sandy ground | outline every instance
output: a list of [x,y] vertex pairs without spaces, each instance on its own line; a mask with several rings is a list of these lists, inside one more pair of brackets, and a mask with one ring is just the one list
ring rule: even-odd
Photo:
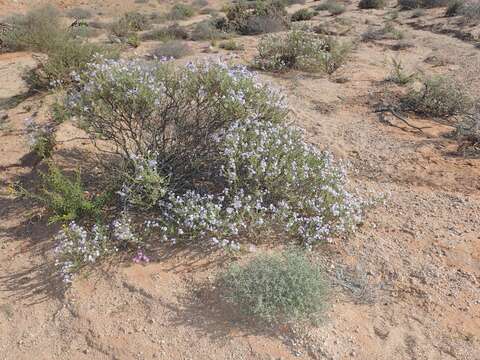
[[[331,77],[295,72],[280,76],[261,74],[263,78],[284,90],[296,122],[307,130],[309,141],[351,163],[353,185],[362,193],[385,197],[385,202],[368,210],[365,222],[355,235],[339,239],[317,250],[312,256],[326,268],[331,284],[329,304],[320,325],[264,329],[244,321],[223,306],[204,286],[232,259],[220,253],[205,253],[198,249],[162,248],[155,254],[153,263],[143,266],[126,262],[122,265],[106,264],[99,270],[77,279],[66,293],[54,273],[51,250],[56,227],[48,227],[31,204],[8,195],[8,185],[17,181],[35,181],[37,165],[29,159],[24,120],[31,116],[46,122],[48,99],[41,94],[22,99],[26,88],[21,79],[22,69],[36,64],[32,53],[0,54],[0,175],[2,195],[0,201],[0,359],[355,359],[370,360],[377,359],[480,360],[480,160],[464,158],[455,153],[456,143],[444,135],[452,130],[450,125],[412,116],[409,120],[415,125],[429,128],[417,133],[394,118],[388,118],[392,126],[380,121],[373,111],[380,100],[393,101],[384,90],[392,86],[383,82],[389,71],[390,57],[400,58],[407,69],[433,73],[449,73],[472,83],[472,91],[478,91],[480,49],[474,48],[476,27],[461,28],[474,37],[458,37],[456,32],[441,30],[460,28],[456,20],[440,18],[440,10],[431,10],[421,19],[412,19],[409,12],[402,12],[396,21],[414,47],[400,51],[391,50],[392,40],[358,44],[348,63]],[[382,26],[389,10],[360,11],[355,1],[342,16],[352,28],[345,38],[353,39],[371,26]],[[238,62],[246,62],[254,56],[257,37],[244,37],[237,40],[245,45],[245,51],[232,54],[227,52],[205,53],[208,43],[192,43],[195,53],[192,58],[220,56]],[[80,3],[102,11],[143,7],[148,12],[164,5],[152,0],[149,4],[110,0],[103,2],[86,0]],[[56,160],[65,164],[85,166],[86,160],[73,149],[83,145],[82,140],[62,142],[56,149]],[[24,10],[32,2],[0,0],[0,8],[4,13]],[[71,124],[65,122],[57,133],[61,142],[79,135]],[[126,56],[143,56],[155,44],[145,43]],[[322,14],[313,21],[338,23],[335,18]],[[58,2],[63,7],[70,7],[81,2],[71,0]],[[443,59],[440,66],[424,60],[434,57]]]

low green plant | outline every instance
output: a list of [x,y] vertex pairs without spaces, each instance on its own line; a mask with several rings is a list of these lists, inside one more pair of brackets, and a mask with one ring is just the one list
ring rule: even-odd
[[242,44],[238,44],[235,40],[231,39],[230,39],[219,44],[219,47],[225,50],[232,51],[244,50],[244,46]]
[[56,143],[54,130],[49,128],[47,129],[43,129],[36,133],[31,149],[40,159],[44,160],[52,157]]
[[80,172],[76,171],[73,178],[68,177],[54,164],[50,163],[47,172],[41,174],[41,189],[37,192],[30,192],[20,187],[19,193],[40,203],[45,206],[50,214],[49,219],[49,223],[60,222],[64,222],[84,218],[89,218],[93,219],[101,217],[101,210],[109,195],[104,195],[93,198],[89,198],[82,184]]
[[313,18],[316,14],[315,12],[307,8],[303,8],[298,10],[291,15],[291,20],[292,22],[303,21],[309,20]]
[[129,34],[125,40],[126,44],[127,44],[135,48],[136,48],[141,45],[141,41],[137,33],[131,33],[133,34]]
[[324,307],[325,301],[326,287],[321,269],[309,261],[303,253],[290,250],[280,254],[260,255],[244,265],[233,264],[225,273],[220,275],[218,283],[224,299],[229,303],[239,308],[244,314],[256,317],[268,323],[280,322],[309,319],[315,318]]
[[329,74],[333,73],[336,69],[344,63],[350,51],[350,46],[346,43],[339,43],[331,38],[327,38],[309,31],[297,29],[289,31],[287,34],[276,35],[276,34],[266,36],[261,39],[258,45],[258,54],[254,60],[255,66],[261,69],[271,71],[283,71],[291,69],[295,69],[309,71],[323,71]]
[[359,8],[364,9],[382,9],[384,8],[386,4],[385,0],[360,0],[359,4]]
[[332,2],[331,2],[327,10],[328,10],[331,15],[339,15],[345,12],[346,10],[345,6],[341,4],[334,1]]
[[407,95],[402,98],[402,102],[405,107],[410,110],[420,114],[437,117],[446,117],[454,115],[461,115],[468,111],[472,105],[471,97],[467,93],[465,88],[451,78],[443,76],[435,76],[424,79],[420,90],[412,89]]
[[393,40],[401,40],[405,38],[405,33],[395,27],[391,22],[387,22],[383,28],[378,29],[373,27],[369,27],[361,36],[361,40],[364,42],[386,39]]

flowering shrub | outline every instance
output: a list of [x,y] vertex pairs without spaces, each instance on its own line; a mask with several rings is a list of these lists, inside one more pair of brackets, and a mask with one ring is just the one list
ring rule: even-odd
[[240,238],[258,235],[260,231],[268,229],[278,229],[310,246],[318,242],[330,239],[332,235],[353,229],[354,224],[360,220],[360,203],[345,188],[345,174],[342,169],[334,165],[329,154],[320,152],[303,141],[300,131],[269,122],[254,119],[234,123],[226,130],[213,135],[213,139],[218,145],[217,162],[219,174],[212,173],[211,177],[223,186],[220,191],[204,194],[190,190],[182,195],[171,194],[160,203],[162,215],[147,222],[147,226],[161,235],[163,240],[168,240],[174,243],[180,240],[189,241],[202,239],[209,240],[214,244],[227,245],[237,249]]
[[219,276],[218,284],[224,298],[230,303],[238,307],[243,313],[254,316],[268,323],[313,318],[322,309],[325,297],[325,287],[321,269],[313,264],[301,252],[286,251],[280,254],[258,256],[244,266],[234,265],[229,268],[226,273]]
[[[110,141],[107,147],[101,140],[96,142],[98,149],[112,152],[111,145],[113,143],[123,165],[131,169],[135,166],[131,160],[137,157],[144,159],[156,160],[159,173],[165,175],[175,173],[175,177],[171,179],[173,183],[177,183],[184,177],[190,178],[190,174],[200,171],[208,162],[198,163],[197,159],[206,159],[211,149],[209,136],[234,121],[248,118],[255,114],[261,119],[277,122],[286,116],[287,111],[279,94],[259,82],[254,74],[243,67],[228,68],[225,64],[206,63],[202,64],[189,64],[185,67],[177,68],[166,62],[159,62],[148,64],[136,61],[124,61],[120,60],[101,63],[91,65],[87,73],[77,77],[79,87],[70,96],[69,105],[72,109],[73,114],[77,115],[83,127],[92,137]],[[156,159],[151,158],[152,154],[156,154]]]
[[309,31],[294,29],[285,34],[277,35],[279,34],[267,35],[261,39],[257,48],[258,54],[254,61],[255,66],[261,69],[271,71],[285,71],[290,69],[294,69],[310,71],[316,71],[320,70],[330,74],[343,64],[349,51],[349,47],[345,44],[340,44],[331,39],[326,38]]
[[[118,192],[122,200],[123,215],[113,222],[109,237],[116,248],[144,248],[148,241],[160,240],[172,243],[196,241],[238,250],[246,237],[256,241],[264,234],[295,240],[308,247],[354,228],[361,215],[361,202],[346,190],[346,177],[344,169],[333,161],[331,155],[305,143],[301,130],[286,125],[288,112],[281,96],[273,89],[259,82],[254,74],[242,67],[230,67],[216,63],[192,64],[178,68],[164,62],[149,64],[139,62],[107,61],[91,65],[90,72],[77,77],[79,87],[69,96],[69,104],[84,128],[98,144],[99,148],[114,149],[120,161],[117,167],[110,161],[110,170],[115,167],[121,186]],[[144,218],[143,224],[134,223],[126,212]],[[148,257],[142,252],[135,257],[136,261],[147,261]],[[134,229],[141,227],[141,238]]]

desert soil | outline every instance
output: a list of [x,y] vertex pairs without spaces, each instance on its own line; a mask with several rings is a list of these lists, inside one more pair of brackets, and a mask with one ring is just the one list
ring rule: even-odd
[[[24,119],[34,116],[40,122],[47,121],[49,97],[39,94],[25,97],[26,86],[21,78],[23,70],[36,65],[35,55],[30,53],[0,54],[0,355],[0,359],[367,359],[480,360],[480,160],[457,155],[455,141],[445,135],[453,130],[450,124],[409,115],[409,120],[418,127],[427,127],[420,133],[387,114],[388,123],[379,119],[374,107],[396,100],[387,90],[393,86],[385,83],[391,58],[401,59],[407,70],[454,75],[479,93],[480,51],[474,44],[479,28],[462,28],[453,20],[442,17],[443,10],[428,10],[422,18],[413,19],[410,12],[401,12],[395,21],[413,47],[398,51],[390,49],[396,41],[359,42],[347,64],[331,76],[294,72],[282,75],[261,74],[262,78],[281,88],[287,97],[295,122],[306,129],[308,140],[322,149],[329,149],[340,159],[350,162],[352,185],[361,192],[384,200],[367,210],[364,223],[356,233],[315,250],[313,257],[326,268],[330,282],[329,303],[319,324],[264,329],[240,318],[226,308],[204,286],[233,259],[222,253],[189,248],[161,248],[153,255],[153,263],[141,265],[126,261],[122,264],[106,264],[100,269],[76,280],[67,292],[55,275],[52,254],[56,226],[47,226],[41,210],[8,194],[11,183],[36,181],[39,164],[30,155]],[[335,18],[322,13],[312,23],[327,22],[335,26],[351,28],[343,38],[355,39],[370,26],[381,27],[390,10],[359,10],[355,0],[341,16]],[[88,146],[75,129],[69,122],[60,125],[55,160],[66,165],[88,166],[87,161],[76,149]],[[127,10],[157,11],[168,4],[139,4],[129,1],[55,0],[63,9],[80,4],[102,14],[96,17],[102,20]],[[208,42],[190,42],[196,53],[186,60],[210,57],[246,64],[254,55],[258,37],[240,37],[236,40],[245,45],[245,51],[233,53],[210,49]],[[0,0],[0,15],[26,10],[33,2]],[[155,43],[143,43],[140,47],[127,53],[127,57],[144,56]],[[290,10],[315,5],[309,1],[304,5],[294,5]],[[472,36],[459,36],[460,31]]]

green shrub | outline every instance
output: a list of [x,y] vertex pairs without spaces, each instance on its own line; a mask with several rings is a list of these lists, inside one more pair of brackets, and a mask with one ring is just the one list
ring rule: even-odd
[[62,173],[59,168],[52,164],[49,164],[48,172],[41,173],[42,185],[41,189],[35,193],[29,192],[22,188],[20,193],[39,202],[46,207],[50,214],[49,223],[58,222],[63,222],[83,218],[98,218],[101,214],[101,209],[106,199],[106,195],[91,199],[88,198],[82,184],[80,172],[76,171],[75,176],[71,179]]
[[172,40],[165,43],[159,46],[153,51],[152,55],[157,58],[171,58],[178,59],[186,56],[191,53],[191,49],[188,45],[181,41],[176,40]]
[[258,256],[245,265],[241,266],[235,264],[230,267],[225,274],[219,276],[219,286],[225,300],[239,308],[244,314],[256,317],[267,322],[281,322],[295,320],[309,319],[316,316],[324,306],[325,300],[326,287],[323,278],[322,272],[318,266],[314,265],[300,252],[287,251],[280,254]]
[[16,51],[21,50],[30,50],[44,52],[48,52],[52,48],[65,41],[67,34],[62,27],[60,14],[58,10],[52,6],[46,5],[47,6],[37,7],[29,11],[24,15],[16,15],[6,19],[6,23],[11,25],[11,29],[0,35],[0,42],[8,49]]
[[67,15],[78,20],[82,20],[91,18],[92,16],[92,14],[90,10],[83,8],[77,7],[73,7],[75,8],[72,8],[67,11]]
[[170,20],[183,20],[191,17],[195,14],[195,10],[192,6],[185,4],[179,3],[174,5],[167,16]]
[[288,26],[288,15],[284,7],[284,3],[277,1],[264,1],[258,0],[249,3],[245,2],[236,3],[229,7],[227,11],[225,23],[219,21],[218,25],[223,29],[236,32],[243,35],[254,35],[264,33],[275,32],[285,30]]
[[421,90],[413,90],[402,99],[402,102],[406,108],[420,114],[437,117],[447,117],[449,116],[463,114],[470,109],[472,104],[471,99],[466,92],[465,88],[450,78],[441,76],[424,79]]
[[311,9],[303,8],[302,8],[293,13],[291,17],[291,21],[295,22],[298,21],[304,21],[312,19],[315,15],[315,12],[310,10]]
[[258,54],[254,61],[255,66],[261,69],[271,71],[284,71],[290,69],[296,69],[310,71],[323,71],[329,74],[333,73],[336,69],[344,63],[350,51],[350,46],[338,43],[330,38],[326,38],[311,32],[296,29],[290,31],[286,34],[278,35],[268,35],[261,39],[258,45]]
[[385,0],[360,0],[359,4],[359,8],[364,9],[383,9],[385,6],[386,5]]

